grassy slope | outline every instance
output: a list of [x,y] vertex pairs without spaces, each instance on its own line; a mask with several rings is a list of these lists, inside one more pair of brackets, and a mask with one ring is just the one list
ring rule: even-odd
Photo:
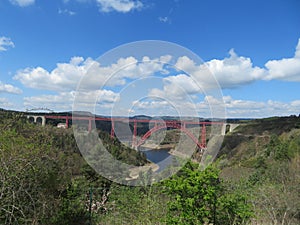
[[218,156],[218,162],[222,169],[221,175],[234,189],[238,189],[249,196],[252,202],[256,217],[252,224],[300,224],[300,129],[300,117],[275,117],[273,118],[255,120],[240,126],[233,132],[226,135],[221,149]]
[[297,130],[300,129],[300,117],[271,117],[273,118],[260,119],[254,120],[242,125],[235,129],[232,133],[228,133],[225,137],[220,151],[218,155],[219,158],[227,159],[230,165],[240,164],[246,160],[256,156],[265,149],[267,145],[270,141],[272,136],[279,136],[286,137],[293,133],[297,134]]

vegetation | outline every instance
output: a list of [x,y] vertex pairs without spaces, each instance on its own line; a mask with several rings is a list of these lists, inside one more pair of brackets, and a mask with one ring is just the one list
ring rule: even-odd
[[248,203],[245,195],[234,191],[229,191],[219,177],[219,171],[213,167],[209,167],[205,170],[201,172],[198,167],[190,163],[180,172],[180,175],[166,181],[166,188],[167,192],[171,197],[169,204],[169,211],[167,219],[167,224],[209,224],[211,223],[216,225],[220,224],[245,224],[253,215],[250,204]]
[[239,187],[246,195],[250,197],[256,217],[252,219],[254,224],[300,224],[300,132],[299,125],[300,119],[294,116],[282,118],[272,118],[253,121],[240,127],[233,133],[225,137],[224,143],[219,155],[219,165],[223,168],[221,176],[235,187]]
[[[228,134],[225,139],[216,163],[205,170],[200,172],[197,164],[190,162],[175,175],[169,179],[151,186],[144,186],[134,187],[117,184],[97,174],[83,159],[78,149],[71,129],[60,129],[50,126],[43,127],[30,124],[20,113],[14,112],[0,111],[0,224],[41,224],[45,225],[126,224],[222,224],[230,225],[239,224],[300,224],[300,136],[299,117],[275,118],[251,121],[242,125],[233,133]],[[134,150],[124,146],[116,139],[111,139],[107,133],[99,132],[103,144],[113,156],[122,161],[132,165],[143,165],[147,162],[145,156]],[[147,173],[139,175],[151,180],[151,171]],[[168,135],[165,141],[172,141]],[[176,135],[176,131],[171,131],[172,135]]]

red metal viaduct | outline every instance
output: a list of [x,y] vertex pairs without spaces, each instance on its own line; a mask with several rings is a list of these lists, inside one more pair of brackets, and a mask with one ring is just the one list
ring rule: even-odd
[[[111,129],[110,133],[111,137],[115,137],[115,122],[124,122],[133,124],[133,129],[132,146],[137,147],[141,145],[155,132],[159,130],[168,128],[179,129],[187,135],[200,149],[204,149],[207,147],[206,130],[206,126],[217,124],[222,126],[220,135],[225,135],[227,127],[229,125],[229,132],[236,128],[239,124],[230,124],[222,122],[204,121],[186,121],[168,120],[164,121],[160,120],[138,119],[120,118],[99,117],[85,116],[78,116],[48,115],[27,115],[28,119],[32,118],[34,123],[40,122],[45,127],[47,119],[56,119],[65,120],[65,127],[68,128],[70,124],[69,121],[88,121],[88,131],[90,132],[92,129],[92,125],[94,121],[106,121],[111,122]],[[137,131],[138,123],[152,123],[155,125],[149,130],[138,140],[137,135]],[[199,134],[200,139],[193,134],[186,127],[190,125],[199,125],[201,128],[201,134]]]

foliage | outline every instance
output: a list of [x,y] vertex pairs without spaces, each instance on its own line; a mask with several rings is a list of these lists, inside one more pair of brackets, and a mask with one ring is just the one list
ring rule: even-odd
[[260,181],[246,190],[250,195],[257,214],[257,220],[262,224],[299,224],[300,220],[300,186],[299,157],[295,157],[288,165],[286,162],[278,162],[269,167],[265,172]]
[[140,187],[117,185],[115,183],[111,189],[110,202],[107,206],[111,208],[111,211],[100,218],[100,224],[113,224],[111,225],[120,224],[165,224],[164,220],[167,210],[165,206],[167,205],[168,197],[162,194],[160,185],[148,186],[142,186]]
[[231,193],[227,193],[225,188],[219,178],[219,171],[213,167],[209,167],[205,170],[201,171],[192,164],[190,163],[182,170],[180,175],[166,181],[166,191],[172,198],[169,204],[169,213],[167,219],[167,224],[206,224],[210,223],[217,224],[243,224],[252,216],[251,207],[247,202],[245,196],[241,194]]
[[[41,127],[28,123],[21,113],[15,112],[0,111],[0,224],[50,224],[89,224],[91,219],[94,224],[215,224],[245,224],[251,219],[253,224],[300,224],[300,218],[300,167],[300,139],[299,118],[295,117],[263,119],[251,121],[237,129],[236,133],[226,136],[222,151],[222,173],[213,165],[203,171],[199,171],[198,166],[190,162],[172,178],[161,183],[150,186],[130,187],[117,184],[97,174],[83,159],[78,149],[72,130],[68,129],[58,129],[51,126]],[[123,145],[116,139],[111,139],[110,135],[100,131],[98,135],[106,148],[116,159],[129,164],[137,166],[143,165],[147,162],[145,156]],[[177,133],[169,130],[170,135],[164,140],[170,142]],[[91,158],[96,159],[101,158],[93,148]],[[146,179],[151,179],[151,173],[139,174]],[[230,169],[236,171],[229,176],[223,175]],[[106,124],[108,131],[110,124]],[[83,143],[86,137],[82,136]],[[92,207],[89,212],[90,202]]]
[[57,213],[51,218],[51,224],[56,225],[85,225],[89,224],[90,220],[90,215],[87,209],[88,207],[82,202],[86,202],[86,193],[83,191],[86,190],[85,185],[81,183],[76,180],[74,180],[66,189],[60,196],[60,204],[58,207]]
[[[50,126],[42,127],[28,123],[22,114],[15,112],[13,113],[4,111],[0,113],[1,120],[0,121],[0,224],[78,224],[81,218],[86,221],[86,202],[87,185],[101,187],[101,190],[95,192],[95,199],[102,199],[109,190],[111,182],[96,174],[84,161],[80,155],[72,132],[68,129],[59,129]],[[145,160],[140,154],[132,154],[128,161],[137,165],[142,165]],[[122,159],[126,160],[127,152],[132,150],[123,146],[118,143],[117,147],[116,156],[122,151]],[[109,143],[110,149],[116,148],[114,143]],[[79,185],[75,178],[82,177]]]
[[[231,165],[231,170],[236,170],[235,175],[248,168],[248,173],[242,177],[245,183],[241,191],[247,195],[250,196],[256,217],[252,219],[253,223],[258,224],[300,224],[300,188],[300,163],[300,131],[297,127],[299,123],[299,118],[292,117],[286,118],[277,118],[258,120],[254,122],[243,126],[235,136],[253,137],[253,139],[243,142],[233,148],[230,157],[222,156],[228,160],[227,165]],[[227,176],[231,183],[238,179],[232,176]],[[255,137],[252,133],[256,129],[259,129]],[[224,171],[230,171],[226,167]],[[247,153],[252,151],[252,155]],[[237,188],[238,184],[233,186]],[[259,131],[264,128],[263,132]]]
[[108,133],[101,131],[99,131],[99,136],[108,152],[110,152],[116,159],[128,164],[136,166],[141,166],[148,162],[147,161],[146,156],[142,153],[135,150],[124,145],[116,138],[112,139]]
[[300,117],[290,116],[288,117],[274,117],[262,119],[259,119],[253,120],[246,124],[237,128],[235,132],[238,133],[246,134],[251,135],[262,135],[267,132],[270,134],[273,134],[278,136],[285,132],[289,132],[293,129],[295,129],[299,128],[300,124]]

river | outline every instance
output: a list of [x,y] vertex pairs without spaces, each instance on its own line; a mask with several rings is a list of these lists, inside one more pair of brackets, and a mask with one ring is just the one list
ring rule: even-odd
[[159,167],[159,169],[155,172],[159,172],[163,170],[169,165],[171,165],[173,156],[169,153],[169,149],[152,149],[142,148],[140,151],[144,153],[149,161],[150,161],[158,165]]

